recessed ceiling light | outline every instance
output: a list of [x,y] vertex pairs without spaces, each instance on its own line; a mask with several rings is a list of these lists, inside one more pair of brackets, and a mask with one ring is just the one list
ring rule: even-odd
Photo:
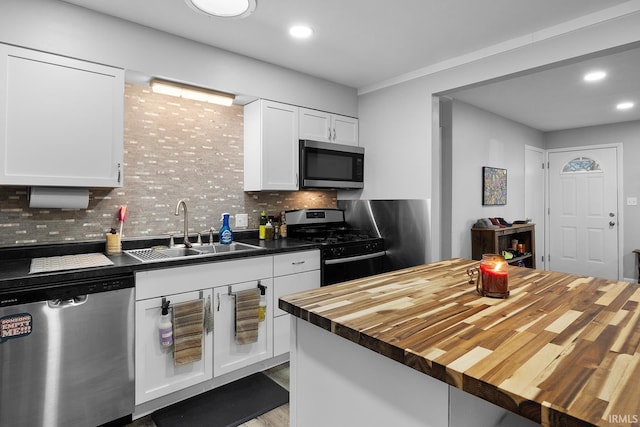
[[584,79],[585,81],[592,82],[601,80],[605,78],[607,74],[603,71],[596,71],[585,74]]
[[257,0],[185,0],[187,4],[197,11],[211,16],[231,18],[242,18],[251,14],[257,8]]
[[633,108],[635,104],[632,102],[622,102],[618,104],[617,104],[616,108],[619,110],[625,110]]
[[313,31],[310,27],[302,25],[298,25],[291,27],[289,30],[289,34],[294,37],[297,38],[306,38],[310,37],[313,33]]

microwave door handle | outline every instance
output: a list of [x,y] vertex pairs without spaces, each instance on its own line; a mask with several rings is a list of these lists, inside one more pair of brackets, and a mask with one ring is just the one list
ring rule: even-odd
[[342,264],[346,263],[351,262],[370,259],[380,257],[386,255],[386,251],[382,251],[374,253],[343,258],[333,259],[323,261],[325,265]]

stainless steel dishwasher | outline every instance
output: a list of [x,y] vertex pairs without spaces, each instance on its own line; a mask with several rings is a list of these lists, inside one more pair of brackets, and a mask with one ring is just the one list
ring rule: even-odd
[[0,426],[94,426],[131,416],[134,406],[134,370],[133,357],[134,335],[134,275],[112,277],[52,284],[29,289],[22,288],[0,291]]

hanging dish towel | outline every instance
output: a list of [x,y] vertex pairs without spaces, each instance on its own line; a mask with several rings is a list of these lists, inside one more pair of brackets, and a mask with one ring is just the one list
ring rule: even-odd
[[258,338],[258,333],[259,321],[258,317],[260,294],[260,290],[257,288],[236,292],[235,297],[236,302],[235,307],[235,340],[237,344],[244,344],[255,343]]
[[174,361],[175,365],[181,365],[198,361],[202,359],[202,345],[204,326],[204,299],[198,299],[181,303],[173,304],[174,353]]

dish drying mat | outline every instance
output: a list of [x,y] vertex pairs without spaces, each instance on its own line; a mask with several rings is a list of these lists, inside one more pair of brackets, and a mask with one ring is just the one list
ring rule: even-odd
[[87,253],[89,254],[84,254],[36,258],[32,259],[29,274],[56,271],[104,266],[113,265],[113,262],[107,258],[104,254],[98,253]]

